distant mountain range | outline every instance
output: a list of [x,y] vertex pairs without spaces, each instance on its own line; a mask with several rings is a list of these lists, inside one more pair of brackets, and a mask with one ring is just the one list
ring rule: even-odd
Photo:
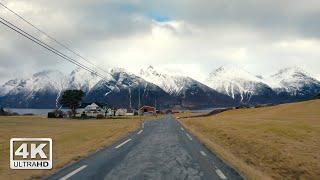
[[77,69],[66,75],[56,70],[51,70],[39,72],[28,78],[10,80],[0,86],[0,106],[20,108],[53,108],[59,105],[58,100],[62,92],[67,89],[82,89],[86,94],[82,102],[98,102],[107,104],[114,107],[138,107],[139,97],[139,90],[140,92],[141,105],[156,105],[160,108],[166,108],[176,106],[180,106],[186,108],[201,108],[231,106],[289,102],[297,101],[313,97],[320,93],[320,81],[305,71],[296,67],[283,69],[271,76],[266,78],[254,75],[242,69],[241,67],[229,66],[220,67],[209,74],[204,84],[187,76],[179,76],[161,72],[150,66],[138,73],[134,74],[120,68],[114,68],[110,70],[108,76],[104,79],[82,69]]

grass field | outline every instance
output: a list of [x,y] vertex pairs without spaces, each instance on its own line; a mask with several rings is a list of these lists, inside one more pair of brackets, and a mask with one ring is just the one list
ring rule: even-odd
[[180,119],[184,126],[194,134],[209,148],[214,151],[226,161],[240,171],[243,175],[249,179],[301,179],[316,180],[320,179],[320,100],[315,100],[298,103],[286,104],[277,106],[253,109],[244,109],[232,110],[213,116],[197,118],[192,118]]
[[[91,152],[95,151],[101,147],[109,145],[122,137],[135,130],[139,127],[140,123],[139,119],[136,117],[132,118],[118,119],[90,120],[78,120],[56,119],[48,119],[43,117],[33,116],[19,116],[14,117],[0,117],[0,179],[17,179],[40,178],[41,176],[49,174],[56,170],[73,161],[77,160]],[[53,170],[10,170],[9,165],[9,140],[14,137],[22,137],[53,138]]]

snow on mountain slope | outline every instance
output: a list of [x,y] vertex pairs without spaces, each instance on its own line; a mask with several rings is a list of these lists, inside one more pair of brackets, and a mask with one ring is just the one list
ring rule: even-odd
[[236,102],[229,97],[216,91],[205,85],[189,77],[185,76],[175,75],[171,75],[167,73],[161,73],[151,66],[146,69],[142,69],[140,72],[140,76],[150,82],[155,84],[161,88],[166,92],[171,95],[177,98],[179,102],[178,103],[183,106],[192,108],[195,107],[206,107],[223,106],[227,106],[234,105]]
[[67,79],[65,75],[59,71],[53,70],[49,70],[45,71],[42,71],[32,75],[30,78],[22,79],[18,80],[18,79],[8,81],[8,82],[3,85],[3,86],[7,91],[7,93],[11,94],[15,94],[23,92],[28,93],[30,97],[31,97],[34,92],[48,91],[51,92],[58,92],[67,87]]
[[14,80],[10,80],[8,81],[4,84],[0,86],[0,97],[5,95],[7,94],[13,89],[20,84],[22,80],[20,79],[12,79]]
[[158,72],[154,67],[150,66],[149,67],[145,69],[141,69],[139,75],[140,76],[146,80],[146,81],[151,82],[162,88],[164,91],[170,94],[177,95],[181,92],[182,88],[190,82],[186,81],[185,81],[183,77],[173,76],[167,74],[161,73]]
[[141,69],[139,75],[140,76],[149,82],[156,84],[158,86],[168,93],[172,95],[181,95],[186,89],[190,88],[196,84],[197,84],[203,88],[209,90],[206,86],[201,83],[189,77],[184,76],[172,75],[164,73],[161,73],[151,66],[149,66],[149,67],[145,69]]
[[19,79],[11,80],[6,83],[1,87],[1,91],[3,90],[1,97],[1,105],[9,107],[37,107],[41,108],[43,104],[48,104],[48,106],[53,107],[59,103],[57,101],[63,89],[65,89],[68,85],[67,79],[65,75],[59,71],[53,70],[48,70],[46,71],[42,71],[38,73],[32,75],[31,77],[23,79]]
[[110,70],[110,74],[113,78],[109,81],[100,81],[90,90],[84,100],[89,102],[96,101],[111,104],[117,107],[132,107],[137,108],[139,100],[139,93],[140,97],[141,105],[154,105],[156,100],[160,104],[165,106],[173,102],[173,98],[159,87],[154,84],[149,82],[138,76],[129,72],[124,69],[120,68],[114,68]]
[[286,68],[281,70],[277,73],[271,76],[268,80],[269,83],[272,87],[277,93],[287,93],[292,96],[307,96],[316,94],[320,92],[320,84],[319,80],[318,80],[301,68],[297,67],[292,67],[290,68]]
[[246,71],[239,67],[231,66],[224,66],[226,67],[221,67],[212,72],[209,76],[206,81],[208,86],[214,89],[219,92],[227,95],[240,102],[247,103],[251,101],[253,96],[262,96],[266,97],[272,94],[272,90],[263,79],[252,74]]
[[169,107],[173,105],[179,105],[190,108],[233,106],[241,103],[250,104],[291,102],[311,97],[320,93],[320,82],[306,72],[299,68],[288,68],[280,70],[278,73],[266,79],[261,76],[256,76],[238,67],[230,66],[222,67],[210,73],[205,84],[199,82],[191,78],[185,76],[173,75],[169,73],[161,73],[151,66],[146,69],[141,69],[139,76],[120,68],[112,68],[106,78],[102,79],[96,75],[81,69],[76,69],[66,76],[62,73],[54,70],[42,71],[26,78],[20,79],[13,79],[0,86],[0,105],[7,107],[36,108],[49,108],[58,107],[58,100],[62,91],[66,89],[81,89],[87,93],[84,99],[88,102],[102,102],[117,107],[136,107],[139,100],[139,90],[140,92],[141,105],[154,105],[155,101],[163,107]]
[[[98,82],[102,80],[102,78],[93,73],[89,72],[88,71],[81,68],[77,68],[71,72],[69,78],[69,83],[68,88],[75,89],[80,89],[86,92],[90,91]],[[112,80],[112,76],[111,78],[110,75],[106,75],[105,79],[103,80],[109,81],[107,80]]]

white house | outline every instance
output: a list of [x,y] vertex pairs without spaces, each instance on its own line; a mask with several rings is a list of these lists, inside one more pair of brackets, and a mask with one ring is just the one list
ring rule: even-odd
[[85,107],[85,109],[84,109],[87,116],[90,116],[95,117],[99,114],[101,114],[102,110],[97,104],[93,103]]
[[106,115],[109,116],[113,116],[114,114],[114,110],[113,110],[110,108],[109,107],[106,111]]
[[126,116],[134,116],[134,113],[137,111],[133,109],[128,109],[126,113]]
[[116,114],[116,116],[125,116],[127,112],[127,109],[119,108],[121,109],[117,109]]

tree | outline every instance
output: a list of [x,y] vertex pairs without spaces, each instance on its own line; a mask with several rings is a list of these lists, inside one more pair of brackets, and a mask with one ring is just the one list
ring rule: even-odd
[[60,98],[59,103],[63,105],[65,107],[69,107],[71,110],[74,118],[76,114],[76,109],[79,107],[81,100],[84,95],[84,92],[81,90],[66,90],[65,92],[64,90],[62,97]]

